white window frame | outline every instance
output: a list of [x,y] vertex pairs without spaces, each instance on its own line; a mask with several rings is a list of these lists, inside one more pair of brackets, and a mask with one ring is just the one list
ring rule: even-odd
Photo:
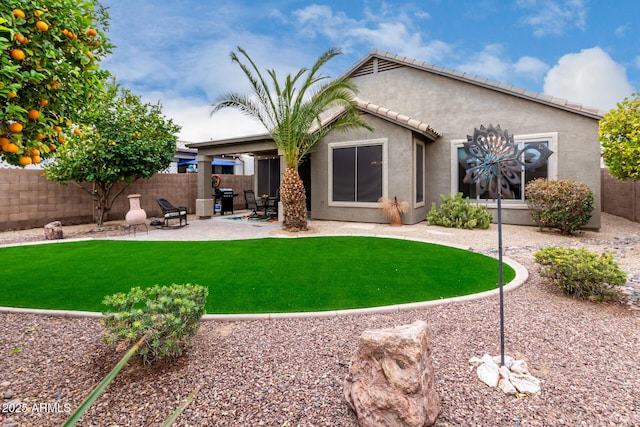
[[[546,133],[541,133],[514,135],[514,142],[518,144],[522,144],[534,142],[545,141],[548,143],[548,147],[553,153],[549,158],[547,164],[548,173],[547,174],[547,179],[554,180],[558,178],[558,132],[548,132]],[[459,178],[458,149],[463,147],[463,143],[467,140],[451,140],[451,194],[454,195],[459,192],[458,186]],[[528,205],[520,200],[516,200],[502,199],[502,207],[508,209],[528,209]],[[477,197],[476,202],[484,205],[490,208],[497,208],[497,202],[493,199],[485,199]]]
[[388,140],[385,138],[378,139],[351,141],[328,143],[328,206],[335,207],[375,208],[380,208],[379,202],[356,202],[334,201],[333,198],[333,150],[336,148],[345,148],[363,146],[382,145],[382,196],[387,197],[388,191]]

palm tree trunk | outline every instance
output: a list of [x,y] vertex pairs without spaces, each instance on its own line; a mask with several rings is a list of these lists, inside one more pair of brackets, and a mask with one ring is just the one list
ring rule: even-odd
[[283,228],[288,231],[303,231],[307,230],[307,220],[306,197],[304,186],[298,172],[297,168],[287,167],[284,174],[280,190],[280,196],[283,204],[284,216]]

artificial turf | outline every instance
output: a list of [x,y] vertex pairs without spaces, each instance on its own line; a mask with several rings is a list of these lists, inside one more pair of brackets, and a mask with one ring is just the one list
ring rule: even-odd
[[[0,287],[0,306],[104,312],[103,297],[118,292],[126,292],[132,287],[189,283],[207,286],[209,290],[206,313],[262,313],[319,311],[379,306],[447,298],[495,289],[498,278],[498,260],[483,255],[445,246],[413,241],[370,237],[310,237],[289,239],[275,238],[227,241],[138,241],[102,240],[8,247],[0,248]],[[506,284],[515,277],[515,271],[504,264],[504,279]]]

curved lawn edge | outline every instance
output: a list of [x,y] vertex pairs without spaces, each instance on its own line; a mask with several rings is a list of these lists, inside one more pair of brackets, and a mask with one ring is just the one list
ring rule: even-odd
[[[469,301],[490,297],[499,294],[499,286],[495,289],[478,293],[443,299],[394,305],[342,310],[332,310],[312,312],[267,313],[249,314],[204,314],[200,320],[233,321],[260,320],[290,319],[295,318],[323,318],[365,314],[393,313],[397,312],[421,309],[451,303]],[[76,318],[104,318],[103,314],[98,312],[63,310],[33,309],[26,308],[0,307],[0,313],[30,314]],[[525,283],[528,278],[528,272],[524,266],[512,259],[503,256],[503,262],[513,268],[516,274],[513,280],[503,286],[503,291],[508,292],[516,289]],[[415,238],[407,236],[373,235],[363,235],[366,237],[387,238],[401,240],[408,240],[456,248],[469,251],[469,247],[452,244],[445,244],[432,240]],[[282,235],[277,238],[296,238],[319,237],[319,235],[294,236]],[[361,236],[353,234],[326,235],[326,237],[353,236]],[[89,239],[79,239],[80,240],[105,240],[103,239]],[[489,255],[484,255],[492,258],[496,258]]]

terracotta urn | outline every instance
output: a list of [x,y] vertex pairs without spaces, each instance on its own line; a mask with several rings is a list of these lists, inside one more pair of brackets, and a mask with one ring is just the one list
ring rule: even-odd
[[128,196],[130,205],[130,209],[127,213],[125,217],[126,222],[129,226],[146,224],[145,223],[147,216],[145,211],[140,207],[140,194],[132,194]]

